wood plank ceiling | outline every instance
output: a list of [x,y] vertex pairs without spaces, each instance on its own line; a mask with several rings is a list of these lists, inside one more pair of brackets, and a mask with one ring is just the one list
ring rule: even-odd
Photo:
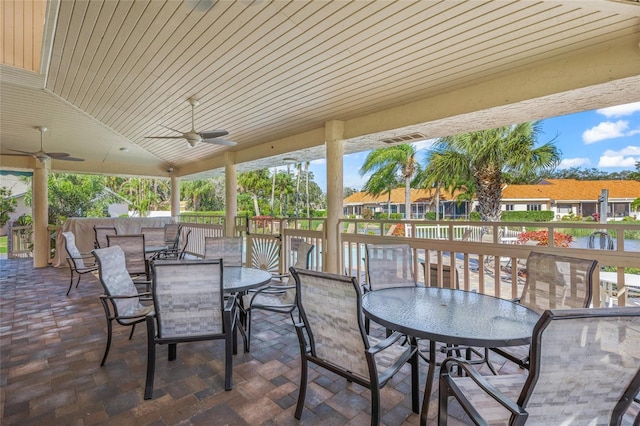
[[[348,153],[385,145],[380,140],[413,131],[432,138],[480,126],[500,125],[637,100],[640,96],[630,88],[639,74],[623,69],[600,81],[618,83],[614,88],[590,89],[575,98],[553,96],[541,103],[542,96],[580,89],[561,73],[563,60],[605,50],[636,49],[634,64],[640,63],[637,43],[640,36],[640,6],[635,2],[587,1],[283,1],[248,0],[232,1],[67,0],[53,3],[47,19],[52,41],[43,49],[47,55],[38,76],[3,64],[0,139],[2,148],[37,150],[39,135],[34,126],[45,125],[52,129],[45,142],[50,150],[65,151],[87,159],[85,163],[55,162],[55,167],[88,172],[166,175],[167,166],[198,176],[210,170],[220,172],[225,151],[235,152],[241,160],[240,170],[274,165],[293,150],[299,160],[323,158],[324,124],[331,120],[359,123],[349,129]],[[193,95],[201,101],[195,113],[195,130],[226,129],[237,146],[231,148],[202,143],[190,149],[183,139],[146,139],[148,135],[175,136],[158,124],[185,131],[191,129],[191,111],[187,99]],[[525,100],[538,101],[497,113],[472,97],[473,89],[494,81],[505,81],[505,94],[498,107]],[[405,126],[379,119],[364,120],[429,99],[443,99],[430,107],[443,110],[427,121],[416,105],[416,119],[405,119]],[[547,66],[558,75],[558,88],[527,73]],[[520,100],[506,99],[519,83],[531,92]],[[0,166],[20,166],[16,157],[0,156]],[[451,93],[457,93],[453,107],[447,105]],[[587,89],[591,82],[586,74],[575,79],[584,79]],[[512,77],[519,75],[527,79],[516,84]]]

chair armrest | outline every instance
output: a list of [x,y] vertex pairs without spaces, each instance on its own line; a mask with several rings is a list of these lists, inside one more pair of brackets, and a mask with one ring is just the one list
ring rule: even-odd
[[294,285],[267,285],[253,291],[250,291],[252,295],[250,301],[250,305],[255,298],[260,294],[280,294],[284,292],[289,289],[294,289],[297,287]]
[[304,331],[306,328],[305,324],[301,322],[299,322],[294,324],[295,329],[298,337],[299,345],[302,351],[307,354],[311,352],[311,347],[309,343],[305,337]]
[[464,359],[450,357],[445,359],[442,363],[440,371],[440,380],[446,380],[452,396],[453,396],[459,401],[462,406],[467,408],[473,412],[475,417],[482,418],[477,411],[455,383],[449,373],[453,367],[457,367],[463,369],[466,375],[470,378],[484,391],[506,409],[512,413],[521,416],[525,416],[528,414],[523,409],[489,382],[473,368],[470,362]]
[[237,307],[236,300],[237,302],[237,296],[234,294],[230,294],[225,301],[224,311],[230,311],[230,312],[234,311]]
[[395,330],[390,336],[383,340],[379,342],[375,345],[369,348],[368,351],[370,354],[374,355],[389,347],[396,342],[401,339],[407,336]]
[[111,300],[116,299],[127,299],[136,298],[147,297],[151,297],[151,293],[147,292],[143,292],[145,293],[139,293],[135,295],[117,295],[113,296],[105,295],[104,294],[99,297],[102,299],[107,299]]

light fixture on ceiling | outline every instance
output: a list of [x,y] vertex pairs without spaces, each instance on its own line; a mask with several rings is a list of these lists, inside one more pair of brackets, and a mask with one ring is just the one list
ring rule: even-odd
[[290,164],[298,162],[299,161],[295,158],[291,157],[285,157],[281,160],[285,163]]
[[118,149],[122,152],[128,152],[129,150],[129,148],[127,147],[121,147]]

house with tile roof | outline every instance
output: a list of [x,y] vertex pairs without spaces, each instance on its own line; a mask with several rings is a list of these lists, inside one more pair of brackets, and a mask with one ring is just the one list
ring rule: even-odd
[[611,219],[617,219],[627,216],[632,216],[638,212],[631,212],[630,204],[636,199],[640,197],[640,181],[628,180],[600,180],[546,179],[535,185],[506,185],[502,192],[502,210],[550,210],[554,212],[556,220],[571,214],[586,217],[600,212],[599,199],[605,188],[608,192],[607,217]]
[[[457,190],[452,193],[443,189],[438,191],[434,188],[429,189],[411,189],[411,219],[423,219],[426,212],[436,212],[436,206],[439,206],[440,217],[452,219],[466,219],[471,211],[472,202],[456,200],[460,194]],[[345,216],[352,216],[361,217],[363,209],[367,208],[376,213],[386,214],[389,210],[392,213],[402,213],[406,219],[405,208],[405,187],[393,189],[390,194],[385,193],[375,197],[364,192],[356,192],[343,200],[343,212]]]
[[[505,185],[502,194],[502,211],[553,210],[556,221],[569,214],[587,217],[600,212],[599,199],[604,188],[608,191],[607,217],[614,219],[637,215],[631,209],[631,203],[640,196],[640,182],[631,180],[595,180],[591,181],[570,179],[546,179],[535,185]],[[436,206],[439,206],[440,217],[444,219],[466,219],[471,211],[475,209],[478,201],[466,202],[457,201],[458,193],[453,194],[441,189],[439,193],[433,189],[411,189],[411,219],[423,219],[426,212],[436,212]],[[363,209],[368,208],[377,213],[391,212],[404,214],[404,188],[398,188],[379,196],[372,196],[362,192],[355,193],[343,200],[343,211],[345,216],[354,215],[360,218]]]

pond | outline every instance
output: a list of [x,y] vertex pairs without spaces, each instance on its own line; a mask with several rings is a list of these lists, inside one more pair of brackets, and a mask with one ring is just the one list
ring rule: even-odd
[[[576,248],[588,248],[588,244],[589,236],[581,237],[574,238],[574,240],[569,247]],[[635,251],[640,252],[640,240],[634,240],[626,239],[624,246],[626,251]]]

